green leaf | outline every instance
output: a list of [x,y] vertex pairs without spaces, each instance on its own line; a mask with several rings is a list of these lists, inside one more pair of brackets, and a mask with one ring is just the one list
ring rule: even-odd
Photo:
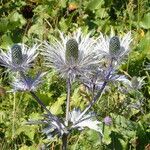
[[38,126],[33,125],[35,126],[27,125],[21,125],[23,126],[19,126],[21,127],[16,130],[16,135],[18,135],[22,133],[22,132],[26,135],[32,140],[34,140],[34,137],[37,132],[37,130]]
[[111,143],[111,138],[110,137],[111,131],[111,127],[109,126],[105,126],[104,131],[104,135],[103,139],[102,139],[105,144],[107,145]]
[[1,48],[7,49],[8,47],[9,46],[13,44],[13,43],[10,33],[6,33],[8,34],[4,34],[1,38]]
[[104,3],[104,1],[102,0],[93,0],[91,1],[90,1],[87,7],[87,9],[88,9],[92,10],[101,8],[101,7]]
[[49,104],[51,100],[51,96],[54,95],[52,93],[42,92],[38,92],[37,95],[43,102],[46,106],[47,105]]
[[71,100],[71,106],[77,107],[81,106],[81,105],[82,101],[81,103],[82,98],[80,94],[79,93],[79,88],[76,88],[73,93]]
[[59,114],[63,114],[63,111],[62,106],[64,103],[66,99],[66,94],[63,95],[57,99],[57,101],[51,106],[50,110],[52,114],[57,115]]
[[68,27],[66,19],[62,18],[61,19],[59,23],[59,25],[62,31],[66,32],[68,29]]
[[22,15],[17,12],[12,12],[14,13],[11,13],[8,17],[9,22],[8,25],[9,30],[13,30],[17,28],[21,28],[24,24],[25,26],[26,21],[23,17]]
[[140,26],[145,29],[150,29],[150,13],[146,13],[148,14],[145,14],[141,22],[140,21]]
[[0,21],[0,32],[6,32],[8,28],[7,29],[8,22],[7,18],[1,18]]
[[140,55],[142,54],[146,54],[144,55],[148,57],[149,56],[150,58],[150,41],[149,43],[150,39],[150,31],[148,31],[144,36],[144,37],[140,39],[140,42],[138,46],[139,47]]

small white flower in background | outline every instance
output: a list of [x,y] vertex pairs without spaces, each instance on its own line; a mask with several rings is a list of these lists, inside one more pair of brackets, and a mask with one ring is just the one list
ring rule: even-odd
[[104,119],[104,123],[107,125],[111,125],[112,123],[112,118],[108,116],[107,115]]
[[131,36],[131,32],[129,32],[123,36],[122,37],[120,36],[115,36],[113,32],[112,31],[110,37],[106,36],[104,36],[101,32],[100,35],[97,40],[96,46],[95,47],[97,51],[99,51],[100,54],[107,58],[111,60],[112,59],[117,61],[118,62],[128,53],[130,49],[129,46],[132,40]]
[[27,45],[21,44],[15,44],[13,47],[8,49],[8,52],[4,52],[4,51],[0,49],[1,53],[0,54],[0,65],[5,67],[9,69],[9,70],[16,71],[26,71],[30,66],[31,68],[31,65],[33,61],[36,57],[38,54],[36,50],[38,49],[39,45],[36,44],[32,47],[31,48],[26,46]]
[[81,120],[78,120],[79,115],[80,117],[81,111],[78,109],[74,109],[70,114],[70,122],[72,122],[72,124],[71,128],[76,128],[80,130],[82,130],[87,127],[88,128],[96,131],[101,133],[101,135],[103,135],[102,132],[100,125],[102,123],[99,121],[97,121],[94,113],[90,113],[86,114],[79,119]]
[[60,40],[55,39],[55,42],[51,43],[45,42],[44,44],[44,48],[42,52],[42,53],[45,57],[47,67],[51,67],[57,70],[61,75],[61,76],[66,78],[66,77],[70,76],[72,81],[77,76],[75,75],[79,75],[91,70],[92,69],[91,65],[96,64],[98,63],[98,59],[96,55],[96,50],[95,52],[94,47],[95,41],[91,38],[90,37],[90,33],[86,35],[84,35],[81,31],[81,29],[79,29],[71,35],[69,35],[65,36],[62,32],[58,32],[60,33]]
[[12,84],[13,88],[13,91],[35,91],[39,85],[42,81],[43,80],[41,80],[46,73],[38,73],[35,78],[28,77],[27,76],[25,80],[23,77],[19,77],[15,78]]

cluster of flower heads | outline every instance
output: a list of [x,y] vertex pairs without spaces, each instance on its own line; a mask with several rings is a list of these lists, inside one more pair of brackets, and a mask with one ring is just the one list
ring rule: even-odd
[[[42,43],[42,48],[41,53],[45,59],[45,65],[48,67],[53,68],[64,78],[69,78],[72,83],[77,77],[82,82],[90,89],[97,88],[95,89],[99,90],[103,87],[106,80],[110,81],[128,81],[122,76],[116,76],[114,67],[110,67],[109,69],[101,63],[104,60],[109,63],[115,62],[114,65],[117,65],[124,57],[129,51],[129,46],[132,40],[130,32],[121,37],[115,36],[112,32],[110,37],[104,36],[101,32],[97,39],[91,36],[91,33],[83,34],[80,29],[79,29],[71,34],[66,35],[59,31],[60,35],[59,39],[54,38],[53,42],[48,42],[46,41]],[[20,73],[20,76],[15,78],[14,82],[12,83],[14,90],[23,91],[34,91],[41,82],[41,78],[46,74],[44,73],[40,73],[34,78],[29,77],[24,73],[27,73],[29,68],[31,67],[34,60],[37,57],[39,45],[35,44],[32,48],[30,48],[23,44],[15,44],[11,49],[10,47],[7,53],[1,50],[0,57],[0,65],[5,67],[12,71]],[[83,114],[80,110],[74,109],[69,116],[69,121],[71,125],[70,129],[76,128],[80,130],[86,127],[96,130],[102,134],[99,126],[100,122],[96,120],[94,113]],[[51,118],[51,115],[45,115],[45,119],[37,122],[45,125],[47,127],[42,131],[50,137],[54,135],[62,136],[63,134],[68,132],[68,128],[66,128],[65,123],[62,123]]]
[[129,45],[132,41],[131,36],[131,31],[124,35],[126,36],[120,37],[116,36],[112,33],[110,37],[104,37],[101,32],[99,37],[96,39],[92,38],[90,33],[86,35],[81,32],[81,29],[79,29],[71,35],[69,35],[65,36],[64,34],[60,32],[60,40],[56,39],[55,39],[53,43],[44,42],[44,48],[42,52],[46,59],[46,65],[55,68],[61,75],[61,76],[66,78],[70,76],[71,79],[74,80],[76,76],[86,74],[84,73],[90,72],[95,70],[95,66],[99,66],[100,60],[105,57],[118,62],[129,52]]
[[[66,78],[70,76],[70,77],[73,81],[77,75],[82,75],[85,73],[90,72],[96,68],[93,66],[99,65],[101,59],[104,57],[115,60],[119,61],[121,59],[129,52],[129,45],[132,41],[131,36],[131,32],[129,32],[122,37],[115,36],[112,32],[110,37],[104,36],[101,32],[100,35],[97,39],[92,38],[90,33],[86,35],[81,32],[81,28],[76,31],[72,33],[74,34],[65,35],[61,32],[59,32],[60,34],[60,39],[58,39],[54,38],[54,42],[50,43],[48,42],[44,42],[43,47],[41,54],[45,57],[45,65],[53,68],[60,73],[62,77]],[[8,52],[5,53],[2,49],[0,55],[0,65],[4,66],[13,71],[26,71],[31,65],[33,61],[36,57],[38,54],[37,50],[40,46],[36,44],[31,48],[30,48],[23,44],[16,44],[11,48],[9,48]]]
[[[79,28],[77,31],[73,32],[73,34],[66,35],[59,31],[60,35],[60,39],[54,38],[54,42],[50,43],[48,42],[44,42],[43,47],[41,54],[45,57],[45,65],[53,68],[60,73],[62,77],[66,78],[70,77],[73,82],[76,76],[81,76],[85,74],[90,73],[94,71],[96,66],[100,66],[100,59],[105,58],[116,61],[120,61],[129,51],[129,46],[132,40],[131,37],[131,32],[129,32],[122,37],[115,36],[113,32],[111,33],[110,37],[106,36],[105,38],[101,32],[97,39],[91,38],[91,33],[83,34]],[[0,57],[0,65],[8,68],[9,70],[26,72],[32,65],[32,63],[37,56],[38,52],[39,45],[35,44],[34,46],[30,48],[23,44],[15,44],[11,49],[10,47],[7,53],[1,50]],[[31,85],[39,85],[30,83],[38,82],[38,81],[42,75],[34,79],[29,79],[25,81],[21,79],[15,79],[14,87],[19,90],[18,85],[20,81],[20,85],[27,85],[27,82],[30,84],[29,86],[29,90],[34,89]],[[28,89],[24,86],[26,90]]]

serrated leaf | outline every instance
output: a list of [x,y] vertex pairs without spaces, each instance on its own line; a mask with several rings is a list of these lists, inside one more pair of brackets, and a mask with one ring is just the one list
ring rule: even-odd
[[14,13],[11,13],[8,17],[9,22],[8,25],[9,30],[13,30],[18,27],[21,28],[24,24],[25,26],[26,21],[23,17],[22,15],[17,12],[12,12]]
[[35,130],[37,130],[37,126],[29,126],[25,125],[23,126],[24,125],[20,126],[21,127],[16,130],[16,135],[18,135],[22,133],[22,132],[26,135],[32,140],[34,140],[34,136],[37,131]]
[[102,132],[101,125],[100,127],[101,123],[101,122],[97,120],[96,119],[94,114],[90,112],[91,113],[85,114],[79,119],[78,117],[81,115],[81,110],[77,109],[74,109],[70,114],[70,120],[73,124],[72,128],[77,128],[81,130],[85,128],[88,128],[94,130],[98,132],[102,135],[103,135]]
[[81,104],[82,97],[81,96],[79,93],[79,88],[76,88],[73,93],[71,100],[71,106],[74,106],[79,107]]
[[148,14],[145,14],[141,22],[140,21],[140,26],[145,29],[150,29],[150,13],[146,13]]
[[1,38],[1,48],[5,49],[9,48],[7,47],[13,44],[13,42],[10,34],[8,33],[9,34],[4,34]]
[[65,94],[63,95],[57,99],[57,100],[50,108],[50,112],[55,115],[62,114],[63,114],[63,111],[62,106],[65,102],[66,98],[66,95]]
[[51,100],[51,96],[54,95],[52,93],[38,92],[37,95],[44,103],[46,105],[48,105],[49,104]]

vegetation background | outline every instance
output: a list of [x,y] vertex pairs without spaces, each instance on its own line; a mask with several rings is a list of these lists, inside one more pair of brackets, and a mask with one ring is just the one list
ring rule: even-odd
[[[131,30],[133,39],[132,46],[132,51],[128,59],[120,68],[120,72],[127,75],[130,78],[136,76],[145,77],[145,84],[139,92],[131,92],[127,94],[120,93],[117,89],[114,89],[109,93],[104,94],[101,100],[93,107],[99,115],[99,120],[103,120],[104,117],[111,116],[113,123],[111,126],[105,126],[104,131],[104,138],[102,139],[96,132],[87,130],[80,133],[72,133],[72,134],[69,140],[69,150],[96,150],[100,149],[113,150],[150,150],[150,80],[149,71],[145,69],[148,62],[150,62],[150,0],[0,0],[0,48],[4,50],[16,43],[24,43],[31,45],[36,41],[51,40],[54,36],[58,36],[58,29],[64,32],[73,31],[80,26],[84,32],[92,31],[93,36],[98,36],[100,32],[106,34],[110,33],[111,27],[118,34],[122,34]],[[28,93],[9,93],[5,91],[11,90],[10,81],[11,83],[12,74],[4,73],[6,68],[0,67],[0,138],[0,150],[42,150],[43,144],[48,142],[41,133],[41,126],[28,126],[24,123],[31,118],[38,119],[43,112],[41,107],[36,102]],[[59,77],[53,70],[49,70],[49,72],[42,87],[37,92],[38,96],[42,99],[48,108],[55,114],[61,117],[64,116],[66,94],[65,81],[59,78]],[[86,93],[84,87],[75,83],[72,95],[71,107],[79,107],[82,109],[88,102],[90,95]],[[42,67],[43,57],[39,56],[31,73],[33,74],[39,70],[48,70]],[[48,148],[49,150],[59,149],[60,145],[60,142],[57,138],[49,143]]]

